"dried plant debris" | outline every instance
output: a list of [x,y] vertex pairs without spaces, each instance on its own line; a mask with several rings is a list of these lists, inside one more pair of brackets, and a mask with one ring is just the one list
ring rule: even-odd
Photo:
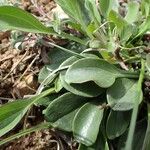
[[[23,96],[24,94],[20,91],[21,89],[26,87],[26,93],[27,94],[32,94],[33,92],[37,87],[37,83],[35,84],[36,79],[36,75],[39,71],[39,67],[41,66],[40,61],[40,54],[38,48],[31,48],[27,49],[27,48],[23,50],[15,49],[11,46],[10,46],[6,48],[2,48],[0,52],[0,82],[1,80],[0,87],[0,96],[3,97],[3,96],[7,97],[13,96],[13,98],[17,98],[20,97],[19,95]],[[17,94],[18,92],[13,92],[17,90],[20,94]],[[3,39],[2,44],[5,44]],[[6,41],[9,42],[9,40]],[[20,86],[23,85],[23,87]],[[34,79],[35,81],[32,80]],[[29,89],[29,92],[27,92],[28,91]],[[34,63],[33,61],[34,59]]]
[[8,145],[9,146],[3,147],[3,150],[57,150],[57,145],[59,144],[54,138],[48,130],[45,130],[41,132],[39,131],[38,131],[28,136],[21,138],[17,141],[16,140]]
[[[43,52],[41,53],[41,47],[37,46],[37,42],[38,38],[35,34],[28,34],[20,32],[14,31],[10,32],[8,31],[6,32],[1,32],[0,35],[0,97],[15,98],[15,99],[23,97],[24,95],[33,94],[38,86],[37,77],[37,75],[42,65],[42,62],[41,57],[43,58]],[[38,17],[38,19],[43,21],[45,22],[50,21],[52,17],[52,13],[51,10],[56,6],[53,0],[39,0],[41,1],[35,0],[21,0],[23,1],[10,0],[8,4],[12,4],[18,6],[31,13]],[[50,63],[49,61],[46,63]]]

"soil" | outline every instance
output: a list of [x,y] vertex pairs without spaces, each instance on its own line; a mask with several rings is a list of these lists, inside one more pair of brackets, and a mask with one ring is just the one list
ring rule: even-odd
[[[13,101],[16,99],[20,99],[28,95],[34,94],[39,85],[37,80],[39,71],[45,63],[50,63],[44,61],[46,54],[42,52],[43,48],[37,44],[37,38],[36,34],[18,32],[18,31],[8,31],[4,32],[0,32],[0,106],[8,102]],[[0,150],[52,150],[63,149],[61,150],[73,149],[71,144],[68,146],[69,141],[71,143],[71,138],[66,137],[63,133],[56,131],[51,130],[47,130],[39,131],[26,136],[15,140],[1,147],[0,146]],[[10,3],[19,7],[35,15],[38,19],[44,23],[48,22],[52,20],[52,15],[56,8],[56,5],[53,0],[21,0],[23,1],[10,0]],[[40,108],[32,108],[29,113],[27,119],[23,119],[21,123],[12,131],[5,137],[12,135],[14,133],[19,132],[23,127],[27,128],[37,124],[43,119],[42,113]]]

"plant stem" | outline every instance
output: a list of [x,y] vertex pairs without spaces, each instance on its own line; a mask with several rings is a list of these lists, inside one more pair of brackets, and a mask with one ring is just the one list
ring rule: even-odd
[[0,141],[0,146],[15,139],[18,138],[19,138],[30,133],[43,129],[46,129],[50,127],[50,124],[48,123],[41,123],[41,124],[36,126],[22,131],[16,134],[4,139],[5,140]]
[[143,144],[142,150],[149,150],[150,148],[150,104],[147,104],[148,110],[148,123],[145,137]]
[[137,117],[138,113],[138,109],[140,97],[142,87],[142,83],[144,78],[145,70],[145,62],[142,58],[141,63],[141,67],[142,65],[139,78],[137,88],[137,94],[138,100],[135,102],[134,107],[132,112],[131,121],[129,129],[128,136],[125,148],[125,150],[132,150],[132,144],[135,130]]
[[86,56],[83,56],[83,55],[72,51],[57,45],[51,42],[48,42],[49,44],[60,49],[65,52],[72,54],[74,56],[76,56],[80,58],[84,58]]
[[137,79],[139,76],[139,72],[135,72],[125,71],[123,70],[121,75],[119,76],[122,78],[133,78]]
[[62,34],[56,34],[57,36],[66,38],[67,39],[74,41],[83,45],[87,45],[87,41],[81,39],[77,37],[71,35],[64,32],[60,33]]
[[130,58],[125,60],[124,62],[128,62],[128,63],[137,61],[141,61],[140,60],[141,57],[135,56],[134,57],[130,57]]

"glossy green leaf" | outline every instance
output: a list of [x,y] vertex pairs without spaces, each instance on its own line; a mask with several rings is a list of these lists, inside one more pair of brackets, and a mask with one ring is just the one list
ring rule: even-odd
[[0,30],[19,30],[27,32],[40,33],[53,33],[50,29],[46,27],[33,16],[25,11],[19,8],[11,6],[1,6],[0,9]]
[[113,65],[108,63],[107,61],[99,59],[89,58],[84,58],[77,61],[67,70],[65,77],[65,81],[69,84],[74,83],[84,83],[89,81],[93,81],[94,82],[99,86],[103,88],[105,88],[109,87],[114,83],[116,78],[121,77],[125,77],[126,75],[129,77],[135,77],[138,75],[130,73],[132,74],[129,75],[128,72],[123,72],[117,68]]
[[104,136],[101,131],[100,131],[97,138],[96,142],[91,146],[88,147],[82,144],[80,144],[79,149],[80,150],[109,150],[108,144],[105,137]]
[[80,84],[68,84],[65,80],[65,71],[63,72],[61,72],[60,76],[61,82],[64,88],[72,93],[73,93],[80,96],[87,97],[95,97],[102,94],[104,91],[104,90],[95,84],[93,83],[95,82],[88,82]]
[[74,110],[68,114],[59,119],[51,125],[53,125],[53,127],[69,132],[72,132],[72,128],[73,120],[76,114],[79,109],[75,109],[77,110]]
[[49,105],[45,110],[44,113],[47,121],[51,122],[55,122],[56,121],[67,114],[81,106],[88,101],[88,99],[83,97],[78,96],[71,93],[66,93],[64,94],[53,101]]
[[127,128],[129,125],[131,117],[131,112],[129,111],[114,111],[112,109],[108,117],[106,125],[106,133],[108,138],[110,139],[114,139],[118,137],[124,133],[127,129]]
[[[115,83],[109,88],[108,87],[107,94],[107,99],[108,103],[113,110],[120,111],[124,111],[132,109],[138,98],[137,90],[137,86],[138,82],[135,80],[133,80],[125,78],[120,78],[118,79],[117,79]],[[143,97],[142,90],[140,92],[140,99],[139,104],[142,101]]]
[[73,126],[73,133],[75,138],[78,142],[83,144],[87,146],[93,145],[95,142],[97,138],[99,131],[100,124],[103,116],[103,110],[98,107],[100,106],[95,106],[97,105],[90,103],[86,103],[88,104],[83,105],[80,109],[76,115],[74,119]]
[[135,22],[138,18],[139,12],[139,7],[140,7],[139,3],[135,1],[132,1],[128,3],[128,10],[126,15],[125,18],[126,21],[131,24]]

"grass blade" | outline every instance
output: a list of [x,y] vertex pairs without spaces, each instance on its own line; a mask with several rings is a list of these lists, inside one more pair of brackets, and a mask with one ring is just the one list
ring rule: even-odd
[[46,129],[50,127],[50,124],[48,123],[42,123],[36,126],[22,131],[16,134],[4,139],[5,140],[0,141],[0,146],[9,142],[15,139],[19,138],[28,134],[42,129]]
[[[136,123],[138,112],[139,101],[137,101],[134,106],[131,119],[131,123],[130,124],[128,136],[125,148],[125,150],[132,150],[132,145],[134,133],[135,129]],[[144,78],[145,68],[145,61],[143,60],[142,59],[141,64],[142,66],[139,79],[137,87],[137,98],[138,96],[140,101],[140,92],[142,87],[142,83]]]

